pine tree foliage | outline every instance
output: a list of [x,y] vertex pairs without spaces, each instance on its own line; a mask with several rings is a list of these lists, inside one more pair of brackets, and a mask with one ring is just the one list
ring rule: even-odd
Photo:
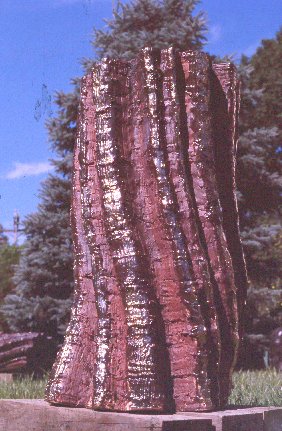
[[92,43],[99,57],[103,57],[122,58],[128,60],[133,58],[143,47],[148,46],[161,49],[172,46],[181,50],[196,49],[200,49],[203,45],[206,39],[205,34],[207,29],[206,24],[206,18],[202,12],[194,13],[194,9],[199,2],[196,0],[164,0],[160,1],[152,0],[138,0],[124,4],[118,1],[117,7],[113,12],[113,19],[106,21],[107,26],[107,30],[94,30],[94,39]]
[[269,109],[266,120],[262,121],[262,112],[266,112],[266,106],[270,105],[269,85],[263,85],[264,81],[269,83],[268,70],[264,65],[272,64],[274,56],[275,75],[272,70],[273,87],[279,87],[282,77],[282,72],[279,66],[278,56],[274,55],[272,47],[281,52],[282,39],[279,31],[276,39],[269,41],[262,41],[262,45],[251,59],[243,57],[241,61],[240,70],[242,85],[242,100],[240,118],[240,137],[238,143],[237,181],[239,192],[239,202],[241,230],[248,266],[248,270],[251,281],[259,286],[272,285],[280,285],[282,277],[282,256],[275,252],[281,229],[282,166],[281,151],[281,126],[278,120],[280,116],[277,112],[277,91],[273,92],[272,103],[275,109]]
[[281,144],[282,132],[281,116],[282,112],[281,96],[282,92],[282,72],[281,65],[282,43],[282,29],[273,40],[264,40],[252,58],[242,57],[240,67],[240,73],[242,84],[242,98],[240,118],[240,137],[238,143],[238,156],[237,177],[241,230],[242,237],[251,285],[248,295],[248,313],[247,332],[251,345],[255,346],[256,352],[262,354],[268,348],[270,332],[277,327],[282,325],[282,232],[281,217],[282,177],[282,148]]
[[262,89],[262,96],[256,110],[256,119],[262,127],[269,127],[276,125],[282,132],[282,73],[281,69],[282,47],[282,26],[273,39],[262,40],[261,45],[251,60],[253,71],[250,85],[252,90]]
[[[16,245],[9,245],[7,237],[3,235],[4,241],[0,242],[0,305],[2,305],[5,297],[12,292],[15,287],[13,280],[13,277],[15,269],[15,265],[17,265],[19,261],[20,253],[20,247]],[[8,327],[6,320],[0,312],[0,331],[7,331]]]

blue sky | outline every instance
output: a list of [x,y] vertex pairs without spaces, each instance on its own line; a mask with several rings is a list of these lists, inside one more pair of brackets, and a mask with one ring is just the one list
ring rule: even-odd
[[[40,183],[50,170],[48,159],[52,157],[44,124],[47,119],[54,114],[53,95],[56,90],[71,91],[70,78],[83,75],[79,60],[83,57],[94,57],[90,42],[93,27],[104,27],[103,18],[110,18],[113,0],[0,0],[0,53],[1,57],[0,74],[1,78],[0,93],[0,143],[1,147],[0,168],[0,222],[6,228],[11,228],[14,210],[18,210],[22,218],[29,213],[35,211],[39,201],[38,194]],[[281,26],[282,9],[281,0],[203,0],[198,7],[207,13],[209,25],[208,43],[205,49],[214,54],[234,54],[235,59],[239,59],[241,54],[252,55],[263,38],[272,38]]]

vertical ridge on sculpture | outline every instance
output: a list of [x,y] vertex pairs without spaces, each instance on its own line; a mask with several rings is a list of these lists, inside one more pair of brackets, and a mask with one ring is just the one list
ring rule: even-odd
[[207,343],[208,357],[208,374],[211,381],[211,395],[214,406],[219,405],[218,370],[218,364],[221,346],[219,327],[214,301],[213,288],[210,277],[208,261],[202,243],[199,230],[199,223],[196,205],[193,203],[193,190],[191,180],[190,168],[186,152],[186,144],[188,140],[188,136],[186,118],[183,119],[183,114],[185,110],[185,98],[181,96],[183,80],[179,54],[171,48],[170,49],[161,51],[160,65],[160,69],[163,75],[163,101],[162,101],[164,113],[163,120],[165,124],[165,136],[169,162],[170,178],[173,183],[178,203],[180,218],[182,229],[186,239],[191,257],[193,270],[196,280],[198,286],[196,291],[208,331],[208,339]]
[[236,73],[235,66],[229,63],[213,64],[213,72],[211,77],[212,103],[211,109],[212,113],[217,182],[221,204],[223,212],[223,224],[233,265],[234,271],[235,282],[237,289],[237,296],[239,316],[239,334],[242,338],[243,332],[245,303],[246,303],[248,281],[246,274],[246,267],[240,238],[238,208],[236,196],[236,183],[235,179],[236,157],[236,145],[238,137],[238,120],[240,89],[240,83]]
[[128,403],[126,409],[137,410],[163,410],[164,396],[157,373],[157,366],[160,359],[156,358],[158,352],[156,334],[156,317],[154,313],[153,295],[151,293],[150,278],[148,274],[148,270],[142,261],[143,257],[141,244],[135,234],[133,227],[133,222],[129,207],[125,202],[125,194],[123,181],[118,164],[120,160],[120,146],[118,131],[119,124],[120,104],[119,100],[123,93],[128,66],[114,61],[106,60],[99,66],[93,68],[93,78],[94,98],[96,106],[97,165],[104,207],[104,213],[108,238],[121,291],[124,299],[128,331],[127,344],[127,355]]
[[[109,290],[107,273],[104,267],[100,248],[97,244],[91,221],[91,183],[94,179],[88,177],[88,168],[86,161],[87,146],[89,145],[88,137],[89,133],[88,129],[90,125],[88,120],[95,121],[95,112],[91,116],[92,107],[88,100],[88,93],[87,78],[83,81],[81,94],[82,98],[84,116],[81,120],[83,125],[84,138],[81,142],[79,156],[81,161],[80,176],[82,207],[82,214],[85,232],[86,237],[91,255],[91,259],[93,276],[93,285],[96,297],[97,319],[96,351],[95,366],[93,376],[94,382],[93,405],[97,406],[104,405],[106,399],[108,403],[111,398],[109,392],[109,386],[110,372],[109,368],[110,358],[110,354],[109,350],[110,346],[111,327],[110,316],[108,309],[109,299]],[[90,182],[90,186],[88,190],[88,182]]]
[[[54,404],[59,404],[75,406],[92,407],[93,395],[93,380],[95,361],[95,353],[96,349],[95,338],[97,334],[96,316],[96,299],[94,295],[92,276],[91,257],[85,236],[82,219],[81,190],[79,176],[78,148],[82,137],[82,120],[80,116],[78,123],[78,127],[77,142],[74,151],[74,163],[72,193],[71,218],[74,252],[74,271],[75,287],[71,318],[67,329],[63,346],[59,352],[55,363],[51,372],[46,390],[46,400]],[[80,106],[80,115],[83,108],[82,103]]]
[[99,409],[124,409],[126,405],[126,387],[127,369],[126,346],[126,336],[127,330],[125,320],[125,311],[115,274],[112,258],[108,243],[103,214],[103,204],[100,194],[96,192],[100,187],[97,169],[96,128],[95,124],[96,116],[93,98],[93,84],[92,75],[88,75],[82,84],[81,94],[83,107],[83,115],[82,122],[84,135],[79,150],[82,211],[85,233],[91,255],[93,276],[93,285],[96,298],[97,314],[96,356],[93,377],[94,382],[93,407]]
[[186,103],[189,139],[189,146],[188,151],[195,195],[200,218],[205,236],[210,262],[218,287],[218,292],[215,292],[221,327],[221,334],[222,352],[219,364],[219,371],[221,405],[225,405],[229,396],[231,375],[238,347],[238,321],[235,282],[231,258],[222,225],[222,212],[217,189],[214,156],[213,139],[211,126],[210,93],[210,62],[206,54],[191,51],[181,54],[181,58],[186,82]]

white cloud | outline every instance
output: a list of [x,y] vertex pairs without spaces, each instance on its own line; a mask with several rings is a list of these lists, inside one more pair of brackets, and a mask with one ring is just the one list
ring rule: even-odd
[[214,43],[221,39],[222,33],[222,28],[219,24],[215,24],[210,27],[209,34],[209,41],[210,43]]
[[53,169],[49,162],[42,162],[28,163],[14,162],[14,167],[6,174],[5,178],[8,179],[18,179],[24,177],[35,176],[41,174],[46,173]]

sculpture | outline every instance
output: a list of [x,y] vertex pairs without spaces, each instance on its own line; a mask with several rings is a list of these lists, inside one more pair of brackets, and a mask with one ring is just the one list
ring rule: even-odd
[[51,338],[39,333],[32,332],[18,333],[6,333],[0,332],[0,373],[7,373],[30,372],[35,376],[39,376],[43,374],[45,369],[49,368],[54,360],[55,352],[55,344]]
[[231,376],[243,327],[243,313],[246,296],[247,281],[238,225],[238,216],[235,192],[235,160],[239,103],[239,84],[234,65],[227,63],[213,65],[207,54],[191,51],[180,53],[170,49],[159,51],[146,48],[131,62],[106,59],[94,66],[92,73],[83,78],[77,140],[74,157],[73,193],[71,216],[73,231],[75,262],[74,269],[76,284],[71,319],[62,349],[59,353],[48,383],[46,398],[50,403],[119,411],[202,411],[225,407],[229,395]]

